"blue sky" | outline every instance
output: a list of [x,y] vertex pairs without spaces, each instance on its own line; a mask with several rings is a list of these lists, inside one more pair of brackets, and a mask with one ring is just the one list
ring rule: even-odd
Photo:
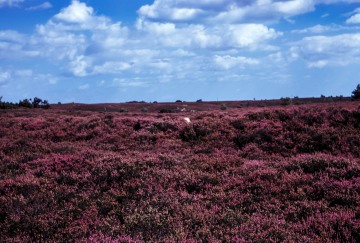
[[269,99],[294,96],[305,97],[340,95],[349,96],[360,80],[360,0],[152,0],[101,0],[44,1],[40,0],[0,0],[0,94],[4,100],[16,102],[24,98],[39,97],[54,102],[78,102],[87,103],[137,101],[174,101],[178,99],[192,101],[199,99],[208,100],[230,100]]

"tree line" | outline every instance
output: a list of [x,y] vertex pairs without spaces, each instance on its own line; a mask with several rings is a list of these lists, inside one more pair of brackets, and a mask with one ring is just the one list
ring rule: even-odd
[[48,101],[47,100],[43,100],[37,97],[35,97],[32,99],[25,99],[21,100],[17,103],[9,102],[2,101],[3,96],[0,96],[0,109],[10,109],[22,107],[29,108],[41,108],[46,109],[50,108],[50,105]]

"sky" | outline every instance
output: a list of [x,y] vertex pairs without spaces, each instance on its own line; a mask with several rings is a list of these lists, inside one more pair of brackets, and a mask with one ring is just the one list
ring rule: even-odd
[[172,102],[176,100],[193,101],[272,99],[287,97],[349,96],[360,81],[360,0],[162,0],[65,0],[61,1],[27,0],[0,0],[0,95],[7,101],[17,102],[25,98],[39,97],[51,102],[107,103],[133,101],[145,101]]

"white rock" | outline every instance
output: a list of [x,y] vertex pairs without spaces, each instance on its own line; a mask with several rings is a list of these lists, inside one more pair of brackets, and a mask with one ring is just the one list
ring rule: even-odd
[[185,117],[183,118],[185,122],[189,124],[190,122],[191,124],[190,118],[189,117]]

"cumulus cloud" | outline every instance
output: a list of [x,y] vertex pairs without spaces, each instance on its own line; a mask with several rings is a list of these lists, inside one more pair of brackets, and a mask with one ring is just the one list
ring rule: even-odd
[[150,35],[152,35],[156,38],[147,38],[163,45],[172,47],[203,48],[250,48],[254,49],[257,48],[264,49],[268,45],[263,45],[266,41],[274,39],[280,36],[282,33],[261,24],[239,24],[210,26],[206,27],[204,25],[196,24],[187,25],[179,27],[173,23],[162,23],[143,21],[138,21],[138,29],[148,33]]
[[28,41],[29,36],[26,35],[12,30],[3,30],[5,31],[0,31],[0,53],[1,59],[5,60],[32,57],[38,56],[38,51],[30,48],[31,49],[27,48],[26,42]]
[[[221,72],[238,67],[256,66],[261,60],[247,57],[246,52],[268,52],[275,49],[271,42],[281,36],[281,32],[262,24],[248,23],[239,24],[233,23],[222,23],[209,25],[205,23],[187,23],[155,22],[145,18],[139,18],[134,29],[128,29],[119,22],[115,22],[104,16],[97,15],[92,7],[81,1],[73,0],[70,5],[62,9],[45,23],[36,26],[36,31],[31,35],[23,35],[14,31],[0,31],[0,55],[12,58],[15,54],[30,58],[38,58],[57,67],[62,74],[79,78],[98,75],[102,79],[106,76],[125,75],[128,79],[115,82],[118,87],[135,87],[147,84],[144,80],[152,79],[158,82],[168,82],[173,79],[180,80],[189,80],[195,77],[199,80],[206,79],[203,74],[208,70],[215,70]],[[223,7],[224,0],[215,0],[213,1],[185,2],[180,7],[192,7],[212,11]],[[246,1],[241,4],[247,5]]]
[[[239,52],[250,51],[267,51],[277,49],[269,43],[283,34],[265,25],[250,23],[238,24],[221,23],[217,24],[195,23],[184,24],[165,22],[155,22],[145,18],[139,18],[136,24],[136,29],[130,30],[119,22],[115,22],[104,16],[97,15],[92,7],[78,0],[73,0],[70,5],[62,9],[45,23],[37,25],[35,33],[31,35],[23,35],[15,31],[0,31],[0,54],[4,57],[12,58],[18,56],[42,59],[59,68],[61,73],[81,78],[92,75],[116,75],[124,73],[130,77],[153,77],[157,80],[169,80],[169,76],[185,80],[190,76],[195,74],[201,77],[201,73],[205,70],[216,67],[222,69],[230,69],[237,65],[241,66],[258,64],[258,60],[247,57]],[[233,2],[232,0],[196,1],[181,1],[180,8],[200,8],[201,12],[225,9],[223,4]],[[247,6],[252,1],[245,1],[236,5]],[[191,17],[190,11],[187,17]],[[163,74],[165,78],[159,76]],[[125,86],[122,82],[120,86]]]
[[25,69],[9,68],[1,69],[0,67],[0,86],[2,85],[6,85],[12,82],[16,81],[17,85],[21,85],[19,81],[24,80],[28,80],[30,79],[35,81],[44,82],[50,82],[48,83],[54,82],[58,79],[57,78],[50,74],[42,74],[34,73],[34,71],[29,69]]
[[12,30],[3,30],[5,31],[0,31],[0,41],[7,42],[23,42],[25,37],[24,35],[16,31]]
[[92,17],[93,13],[94,12],[92,7],[88,7],[85,3],[82,3],[77,0],[73,0],[71,5],[66,8],[62,9],[60,13],[56,14],[54,18],[58,20],[73,23],[82,23],[88,21]]
[[[231,71],[231,75],[241,75],[247,68],[259,66],[274,51],[279,54],[279,49],[273,42],[284,34],[273,28],[260,23],[241,23],[241,21],[221,21],[212,23],[196,21],[190,19],[207,19],[219,17],[221,13],[233,11],[228,6],[238,9],[249,9],[261,5],[264,10],[269,4],[280,11],[291,14],[301,7],[297,6],[298,1],[292,0],[291,4],[283,1],[242,1],[224,0],[182,1],[167,1],[168,10],[165,7],[162,11],[168,11],[175,3],[179,14],[177,18],[175,13],[167,18],[174,21],[159,21],[141,14],[134,29],[125,28],[122,23],[113,21],[109,18],[96,14],[93,8],[78,0],[73,0],[70,5],[62,9],[45,23],[37,25],[34,34],[24,35],[14,31],[0,31],[0,56],[7,56],[22,55],[29,58],[34,57],[55,66],[62,75],[83,78],[91,75],[108,80],[113,80],[113,85],[119,87],[136,87],[149,85],[149,79],[158,82],[168,82],[175,79],[181,82],[191,80],[206,80],[210,69],[213,74],[212,78],[219,80],[224,76],[224,72]],[[302,53],[300,49],[292,51],[300,56]],[[115,76],[126,77],[125,79],[114,79]],[[154,6],[163,2],[159,0],[154,2]],[[185,11],[185,9],[195,9],[196,11]],[[190,23],[178,23],[184,20]],[[155,7],[154,14],[159,14]],[[57,83],[57,79],[50,83]]]
[[149,5],[145,5],[140,8],[138,12],[141,17],[144,18],[156,21],[205,21],[233,23],[240,23],[252,21],[256,22],[261,21],[272,21],[284,17],[288,17],[308,12],[314,10],[315,3],[314,0],[284,0],[280,1],[264,0],[248,0],[244,1],[228,0],[219,0],[211,1],[205,0],[199,1],[183,0],[179,1],[175,0],[155,0],[153,4]]
[[307,37],[296,43],[294,47],[291,48],[291,56],[301,58],[307,62],[308,67],[321,68],[328,66],[343,66],[352,63],[358,63],[360,60],[360,33],[353,34],[344,34],[332,36],[317,36]]
[[[122,26],[120,22],[113,23],[108,17],[94,15],[93,9],[84,3],[74,0],[69,6],[63,9],[46,23],[36,27],[36,33],[30,39],[28,45],[32,48],[40,51],[40,56],[51,60],[55,63],[61,63],[64,72],[68,72],[73,75],[78,77],[82,77],[101,72],[93,69],[100,66],[99,62],[104,61],[108,57],[113,56],[116,51],[123,45],[127,38],[127,28]],[[104,71],[105,66],[100,71]]]
[[346,23],[349,24],[360,24],[360,8],[357,8],[354,12],[355,14],[351,16],[351,17],[346,20]]
[[138,11],[140,18],[158,22],[175,22],[198,23],[248,23],[271,22],[276,21],[282,18],[288,19],[290,17],[314,11],[317,5],[322,4],[347,3],[355,3],[360,2],[360,0],[245,0],[241,1],[235,0],[201,0],[197,1],[189,0],[155,0],[152,4],[148,4],[141,7]]
[[259,0],[253,1],[245,6],[232,7],[228,10],[220,12],[215,16],[213,17],[215,21],[230,22],[230,23],[237,22],[258,22],[275,21],[281,18],[286,18],[297,15],[306,13],[314,10],[314,2],[311,0],[301,0],[279,1],[274,1]]
[[249,58],[241,56],[235,56],[237,57],[226,55],[227,56],[222,56],[216,55],[214,58],[214,62],[220,67],[224,69],[228,70],[235,67],[239,68],[243,68],[246,65],[256,65],[260,63],[259,60],[251,58]]

